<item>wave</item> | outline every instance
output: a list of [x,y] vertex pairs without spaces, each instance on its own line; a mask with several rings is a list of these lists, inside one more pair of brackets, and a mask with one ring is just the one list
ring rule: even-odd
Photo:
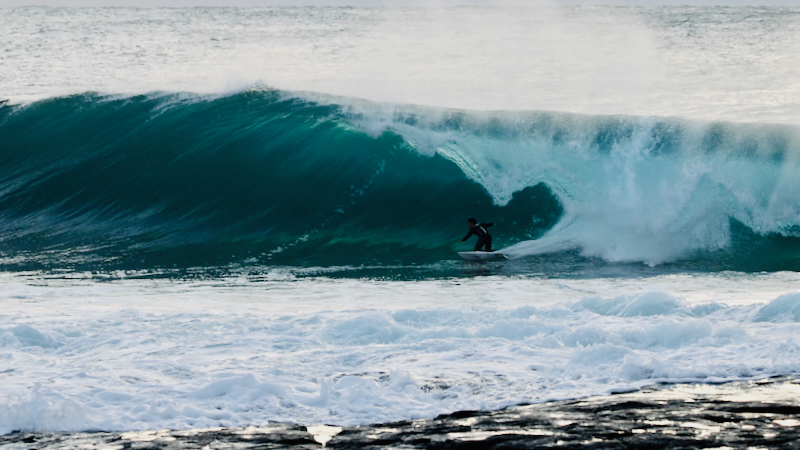
[[[316,279],[276,284],[236,279],[219,283],[172,281],[110,283],[68,282],[59,287],[15,282],[3,293],[5,323],[0,328],[0,347],[14,368],[5,372],[0,407],[0,435],[19,430],[37,431],[140,430],[249,426],[274,422],[308,424],[355,425],[398,421],[468,410],[495,410],[512,405],[581,398],[675,382],[712,383],[786,375],[800,372],[800,346],[796,342],[800,320],[800,293],[783,294],[765,303],[741,304],[736,293],[717,291],[721,300],[739,303],[691,303],[660,290],[610,296],[575,294],[578,284],[507,279],[471,280],[455,283]],[[683,285],[724,288],[723,278],[682,276]],[[758,282],[761,287],[789,286],[792,278],[776,277]],[[37,308],[33,322],[30,303],[44,297],[48,308]],[[647,287],[652,280],[637,280],[627,286]],[[320,301],[335,309],[319,312]],[[417,307],[407,307],[410,297]]]
[[302,266],[356,264],[427,264],[453,258],[457,240],[465,234],[467,216],[494,222],[495,247],[506,247],[515,259],[544,254],[566,254],[612,263],[695,266],[699,260],[713,269],[800,270],[800,133],[792,126],[692,122],[678,119],[582,115],[548,112],[477,112],[381,104],[268,90],[254,90],[223,97],[171,94],[124,97],[84,94],[0,109],[0,251],[5,269],[80,268],[99,269],[210,266],[235,263]]

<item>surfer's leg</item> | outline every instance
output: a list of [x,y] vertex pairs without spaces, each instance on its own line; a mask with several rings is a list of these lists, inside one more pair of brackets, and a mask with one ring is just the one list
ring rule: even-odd
[[474,248],[474,251],[480,251],[482,247],[483,247],[485,243],[485,239],[483,238],[479,238]]
[[485,245],[485,251],[488,252],[492,252],[492,240],[491,236],[487,236],[486,238]]

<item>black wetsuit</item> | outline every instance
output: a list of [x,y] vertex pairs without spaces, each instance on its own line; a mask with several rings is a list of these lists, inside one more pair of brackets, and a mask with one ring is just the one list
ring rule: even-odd
[[473,234],[478,236],[478,241],[475,246],[474,251],[479,251],[485,244],[485,251],[490,252],[493,250],[491,249],[492,243],[492,238],[487,229],[493,225],[493,223],[481,223],[473,227],[471,227],[468,233],[461,241],[465,241],[470,238]]

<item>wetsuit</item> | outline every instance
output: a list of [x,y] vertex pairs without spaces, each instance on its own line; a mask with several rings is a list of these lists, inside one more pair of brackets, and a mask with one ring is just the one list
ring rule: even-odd
[[473,227],[471,227],[468,233],[461,241],[461,242],[465,241],[470,238],[473,234],[478,236],[478,241],[475,246],[474,251],[479,251],[485,244],[485,251],[490,252],[493,250],[491,249],[492,243],[492,238],[487,229],[493,225],[493,223],[480,223]]

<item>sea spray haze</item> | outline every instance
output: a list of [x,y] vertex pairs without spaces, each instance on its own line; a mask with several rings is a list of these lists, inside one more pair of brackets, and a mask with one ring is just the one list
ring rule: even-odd
[[[172,8],[0,8],[0,94],[12,101],[0,109],[0,404],[0,434],[16,430],[129,430],[253,425],[269,422],[364,424],[622,391],[665,381],[718,382],[795,373],[798,369],[800,234],[800,85],[797,80],[799,8],[588,7],[552,8]],[[468,217],[494,222],[495,247],[505,248],[512,260],[472,265],[454,257]]]
[[4,69],[0,76],[4,95],[19,99],[39,99],[57,94],[82,92],[129,93],[176,91],[218,94],[260,83],[281,90],[324,93],[384,102],[479,110],[547,110],[582,113],[671,116],[707,120],[772,123],[797,123],[800,86],[794,75],[799,70],[797,33],[800,10],[794,7],[695,8],[689,7],[614,8],[606,7],[536,8],[283,8],[83,9],[30,7],[0,9]]

